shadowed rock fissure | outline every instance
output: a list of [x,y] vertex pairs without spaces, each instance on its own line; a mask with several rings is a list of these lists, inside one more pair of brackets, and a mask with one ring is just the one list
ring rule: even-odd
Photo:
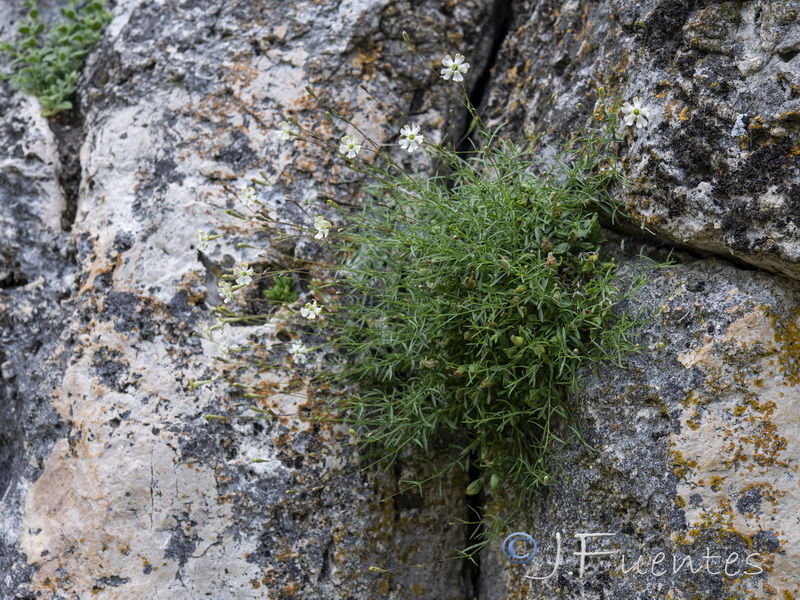
[[77,214],[77,207],[81,176],[80,150],[85,138],[84,123],[84,117],[79,106],[76,105],[73,109],[60,113],[49,120],[50,126],[57,142],[60,166],[58,178],[65,200],[65,207],[61,220],[61,227],[63,231],[71,231]]
[[[497,63],[499,52],[510,30],[513,19],[512,4],[501,0],[495,3],[490,19],[493,25],[491,32],[491,44],[488,58],[483,69],[478,75],[474,85],[469,94],[469,102],[477,109],[480,114],[489,96],[490,86],[493,68]],[[469,136],[465,136],[456,149],[460,152],[468,152],[473,149]],[[469,132],[472,125],[472,116],[467,112],[464,116],[463,132]]]
[[[494,5],[491,17],[492,23],[490,53],[469,95],[469,102],[480,112],[489,95],[493,68],[497,63],[500,50],[510,30],[513,19],[512,3],[499,0]],[[480,541],[483,537],[484,501],[483,493],[472,496],[466,496],[466,501],[468,521],[466,534],[467,546]],[[481,590],[480,579],[481,574],[480,553],[476,552],[470,559],[464,561],[463,576],[465,585],[469,598],[478,598]],[[473,456],[468,478],[471,482],[479,477],[481,471],[477,468],[478,456]],[[459,152],[469,152],[473,147],[469,136],[466,136],[457,147]],[[472,124],[472,116],[466,113],[463,131],[469,132]]]
[[[483,521],[485,513],[483,504],[485,500],[483,493],[471,496],[466,496],[467,514],[467,547],[479,543],[483,538],[484,533]],[[468,598],[479,598],[481,569],[480,560],[480,552],[476,552],[470,559],[464,561],[463,575],[465,582],[465,588],[469,594]],[[481,471],[477,465],[477,457],[475,456],[471,467],[468,473],[468,480],[473,481],[481,477]]]

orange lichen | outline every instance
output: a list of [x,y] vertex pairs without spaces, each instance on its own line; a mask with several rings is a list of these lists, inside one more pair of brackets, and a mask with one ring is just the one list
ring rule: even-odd
[[771,311],[767,313],[771,319],[776,342],[782,346],[777,356],[781,374],[788,383],[795,385],[800,384],[800,309],[794,308],[787,317]]

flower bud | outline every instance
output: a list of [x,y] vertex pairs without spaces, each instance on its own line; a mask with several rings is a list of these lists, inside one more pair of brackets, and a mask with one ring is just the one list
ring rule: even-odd
[[483,487],[483,479],[477,479],[469,484],[466,490],[466,494],[472,496],[479,494]]

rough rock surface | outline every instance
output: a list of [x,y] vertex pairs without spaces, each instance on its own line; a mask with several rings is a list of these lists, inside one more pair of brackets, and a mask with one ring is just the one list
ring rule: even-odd
[[[654,112],[649,127],[625,131],[622,158],[634,185],[619,192],[633,223],[624,231],[688,249],[679,267],[660,273],[636,298],[642,304],[661,308],[658,319],[641,334],[647,353],[627,358],[625,370],[606,368],[588,375],[587,387],[575,404],[584,436],[593,450],[574,444],[563,456],[568,475],[553,486],[545,501],[508,530],[529,531],[540,544],[540,555],[526,567],[507,564],[496,545],[482,553],[480,598],[800,598],[797,511],[800,500],[797,414],[799,401],[798,358],[800,251],[800,131],[798,125],[800,70],[800,14],[796,2],[569,1],[523,0],[514,4],[514,22],[494,65],[486,111],[492,121],[508,121],[510,134],[540,127],[549,139],[563,139],[588,117],[598,99],[598,86],[627,100],[639,95]],[[587,558],[587,572],[580,578],[576,533],[614,533],[588,542],[589,551],[617,551],[613,556]],[[562,567],[548,582],[523,577],[547,575],[553,567],[557,532],[563,537]],[[742,268],[743,262],[792,278],[777,277]],[[711,255],[730,262],[692,261],[691,255]],[[693,558],[695,574],[681,560],[687,555]],[[630,571],[641,555],[640,572]]]
[[[195,1],[118,0],[112,21],[81,75],[79,109],[53,120],[39,117],[35,100],[0,88],[0,599],[452,598],[659,599],[799,597],[798,452],[800,255],[798,179],[798,14],[793,2],[732,2],[514,0],[514,23],[493,64],[507,5],[489,0]],[[482,552],[478,569],[442,559],[467,544],[467,529],[450,521],[471,518],[461,477],[446,483],[444,497],[408,492],[402,482],[423,476],[414,464],[385,473],[362,470],[347,431],[297,416],[318,406],[305,369],[293,365],[284,348],[291,332],[322,343],[287,312],[285,326],[231,325],[210,340],[197,335],[218,303],[216,281],[236,264],[275,265],[280,251],[300,260],[314,259],[321,247],[308,241],[277,243],[224,211],[236,206],[231,191],[262,170],[277,183],[259,193],[274,215],[309,226],[316,212],[339,222],[326,200],[358,197],[360,181],[334,152],[278,137],[275,129],[288,117],[334,141],[353,129],[328,121],[303,88],[309,84],[327,107],[353,118],[378,142],[396,143],[398,125],[417,120],[434,140],[465,124],[457,99],[406,47],[403,30],[425,57],[461,51],[473,65],[468,81],[480,96],[489,65],[487,115],[518,133],[541,121],[552,139],[563,137],[595,104],[597,86],[646,100],[656,111],[650,127],[627,135],[623,156],[636,185],[623,193],[637,233],[644,228],[658,239],[716,259],[680,254],[681,265],[654,272],[637,300],[659,312],[640,337],[648,352],[626,358],[626,367],[591,370],[576,409],[589,448],[573,443],[563,454],[564,469],[547,496],[510,530],[530,531],[542,552],[527,568],[507,564],[496,542]],[[271,368],[241,371],[238,386],[193,384],[236,368],[237,348],[255,349]],[[588,545],[618,554],[588,559],[583,579],[577,573],[575,532],[616,534]],[[23,15],[14,0],[0,0],[0,37]],[[535,582],[552,564],[556,533],[563,535],[563,563],[556,578]],[[711,567],[673,573],[673,555]],[[197,229],[225,235],[200,250]],[[258,419],[251,404],[278,417]],[[253,242],[276,253],[236,247]],[[58,3],[42,1],[49,19]]]
[[[793,598],[800,594],[797,514],[800,503],[799,468],[800,357],[798,353],[800,286],[796,281],[739,270],[715,260],[705,260],[656,271],[636,299],[645,306],[658,308],[658,318],[642,330],[640,339],[647,352],[627,357],[623,368],[605,368],[586,375],[586,389],[579,402],[579,425],[590,448],[573,443],[562,459],[567,472],[551,489],[542,508],[516,524],[519,531],[528,531],[539,544],[539,555],[527,566],[505,563],[496,545],[483,553],[480,598],[686,598]],[[578,533],[613,533],[613,537],[589,539],[588,552],[617,552],[609,556],[585,558],[586,570],[581,578]],[[545,577],[554,570],[557,533],[562,537],[562,563],[550,581],[533,581],[524,576]],[[684,559],[691,558],[693,573]]]
[[[304,211],[330,213],[323,198],[351,199],[359,182],[337,154],[280,139],[275,130],[288,115],[334,141],[349,131],[343,123],[330,124],[303,88],[309,84],[325,103],[357,120],[379,142],[396,142],[396,118],[413,119],[432,131],[463,127],[463,117],[448,115],[455,101],[409,51],[401,35],[405,29],[420,52],[433,58],[457,48],[473,56],[478,74],[492,44],[493,2],[440,2],[350,1],[341,3],[236,1],[155,3],[122,0],[114,8],[114,19],[88,60],[81,82],[79,111],[48,122],[38,115],[36,101],[1,87],[3,157],[0,163],[2,319],[1,477],[3,504],[0,598],[378,598],[463,598],[473,586],[460,561],[435,562],[465,544],[466,528],[448,525],[452,517],[466,517],[462,481],[454,481],[444,497],[420,497],[400,482],[421,476],[411,470],[372,475],[362,472],[349,436],[338,428],[297,416],[314,408],[302,369],[292,369],[281,337],[269,326],[230,326],[212,342],[196,335],[219,300],[215,284],[222,272],[245,260],[258,267],[267,259],[235,244],[254,240],[255,224],[225,215],[235,190],[261,169],[281,181],[261,196],[278,215],[311,226],[287,194],[301,201]],[[192,386],[232,368],[236,354],[222,359],[222,345],[236,349],[257,345],[274,369],[240,373],[238,382],[263,395],[253,400],[227,385]],[[84,135],[75,179],[65,181],[65,143],[73,143],[77,126]],[[196,247],[198,229],[226,234],[203,252]],[[320,248],[307,243],[280,248],[298,257],[312,256]],[[255,404],[284,417],[257,419],[247,406]],[[406,114],[385,114],[369,93]],[[395,570],[373,575],[370,565]],[[1,10],[3,17],[18,18],[20,12]],[[206,420],[208,413],[232,418]]]
[[626,99],[639,96],[655,111],[649,127],[628,133],[627,164],[634,185],[623,196],[636,225],[682,246],[728,258],[732,256],[758,267],[800,278],[800,13],[797,2],[780,0],[737,2],[685,2],[681,0],[606,0],[600,1],[520,0],[514,4],[515,21],[495,65],[488,111],[495,121],[509,121],[512,132],[539,126],[561,139],[586,117],[597,101],[599,86]]

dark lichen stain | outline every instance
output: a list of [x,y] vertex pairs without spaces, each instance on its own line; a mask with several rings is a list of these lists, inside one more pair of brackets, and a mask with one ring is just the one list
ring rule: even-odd
[[238,172],[244,172],[253,166],[260,163],[259,155],[250,145],[250,137],[238,129],[234,128],[230,128],[227,133],[232,139],[231,143],[220,148],[213,158],[221,163],[231,165]]
[[644,23],[646,28],[645,35],[645,45],[652,53],[655,65],[662,68],[669,66],[677,51],[684,43],[681,31],[691,16],[695,8],[701,8],[706,5],[704,1],[689,2],[682,0],[665,0],[659,4]]
[[781,545],[779,540],[773,531],[767,530],[762,530],[752,536],[752,543],[755,550],[761,553],[767,554],[772,553],[779,549]]
[[134,242],[134,238],[132,234],[126,231],[121,230],[116,233],[112,248],[113,247],[114,253],[121,254],[133,247]]
[[736,504],[736,507],[739,512],[743,514],[755,514],[759,513],[762,500],[762,497],[759,489],[754,487],[743,492]]
[[113,321],[115,331],[123,333],[138,333],[143,339],[148,340],[152,339],[156,331],[156,325],[154,321],[152,312],[142,300],[133,293],[112,291],[107,294],[104,303],[106,317]]
[[124,578],[114,575],[115,576],[104,577],[97,579],[95,583],[93,591],[97,590],[98,591],[105,589],[107,587],[117,587],[121,586],[130,582],[132,580],[129,578]]
[[197,322],[200,317],[198,312],[190,302],[190,296],[187,290],[181,290],[172,297],[167,305],[167,309],[172,317],[183,325],[192,326]]
[[740,195],[756,195],[764,192],[771,186],[781,186],[789,175],[789,168],[792,163],[789,159],[792,146],[791,138],[786,138],[755,150],[736,171],[722,173],[713,180],[714,190],[723,197],[728,197]]
[[187,535],[187,531],[198,524],[189,518],[188,513],[183,513],[182,517],[177,519],[179,523],[172,530],[172,534],[166,546],[164,553],[164,557],[168,559],[177,560],[182,569],[185,564],[193,555],[201,539],[195,534]]
[[123,355],[120,351],[101,346],[94,354],[92,358],[92,366],[101,383],[110,389],[114,390],[121,391],[121,384],[127,373],[129,365],[126,361],[122,360]]
[[[148,169],[139,173],[140,182],[135,187],[135,200],[131,206],[134,217],[141,222],[151,221],[153,217],[153,212],[158,210],[158,204],[171,183],[182,183],[185,177],[178,168],[177,164],[172,156],[162,156],[150,164]],[[176,147],[179,141],[173,140]]]

